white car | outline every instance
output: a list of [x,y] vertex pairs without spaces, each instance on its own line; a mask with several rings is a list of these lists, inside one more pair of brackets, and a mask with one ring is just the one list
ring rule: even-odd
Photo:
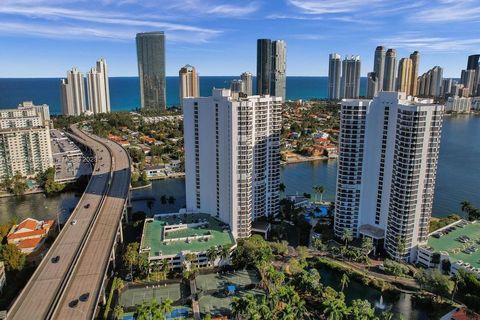
[[72,220],[71,223],[71,225],[75,225],[77,222],[77,220]]

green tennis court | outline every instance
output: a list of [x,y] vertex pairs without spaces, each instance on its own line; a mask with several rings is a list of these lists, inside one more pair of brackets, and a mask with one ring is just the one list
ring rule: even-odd
[[159,285],[146,287],[136,288],[131,288],[123,291],[120,297],[120,304],[127,308],[135,305],[140,304],[145,301],[150,301],[154,299],[160,302],[165,299],[168,298],[175,302],[188,295],[188,289],[184,287],[181,283],[173,283],[175,284]]
[[215,273],[211,274],[198,275],[196,278],[196,283],[198,291],[208,292],[213,291],[225,290],[228,284],[235,285],[240,288],[250,284],[255,284],[259,282],[258,276],[255,271],[251,270],[241,270],[230,273],[223,274],[219,274]]

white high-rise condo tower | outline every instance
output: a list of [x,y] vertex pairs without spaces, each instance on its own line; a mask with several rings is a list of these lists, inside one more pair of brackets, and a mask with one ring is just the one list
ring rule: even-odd
[[351,230],[354,237],[371,237],[377,246],[383,246],[391,257],[415,261],[417,245],[427,242],[435,184],[444,106],[434,104],[430,99],[420,100],[406,97],[405,93],[395,92],[380,92],[373,100],[342,100],[339,145],[339,162],[337,176],[337,184],[334,231],[336,236],[341,237],[345,229]]
[[386,53],[385,62],[384,72],[383,87],[383,91],[393,91],[395,90],[396,76],[396,66],[397,62],[396,49],[388,49]]
[[341,59],[341,55],[335,53],[329,54],[329,65],[328,88],[328,98],[332,100],[336,100],[340,99],[340,91],[341,69],[342,64]]
[[101,59],[96,62],[96,67],[91,69],[87,74],[87,83],[88,101],[89,111],[95,114],[102,113],[106,113],[110,112],[110,104],[109,85],[107,64],[105,59]]
[[341,93],[341,98],[358,98],[360,91],[360,81],[361,63],[360,56],[352,56],[349,58],[345,58],[342,63]]
[[252,221],[263,216],[276,216],[279,210],[280,158],[281,98],[269,96],[248,96],[242,93],[236,94],[227,89],[214,89],[212,97],[186,98],[183,103],[184,123],[186,189],[186,211],[207,213],[230,225],[234,237],[247,237],[251,235]]
[[85,96],[84,81],[84,77],[82,73],[76,68],[71,68],[73,69],[67,72],[67,79],[62,79],[60,85],[61,100],[62,112],[63,115],[81,115],[86,111]]
[[377,46],[374,57],[374,72],[376,76],[377,82],[376,80],[377,89],[372,88],[368,91],[372,92],[376,92],[375,93],[383,90],[384,73],[385,65],[385,51],[383,46]]

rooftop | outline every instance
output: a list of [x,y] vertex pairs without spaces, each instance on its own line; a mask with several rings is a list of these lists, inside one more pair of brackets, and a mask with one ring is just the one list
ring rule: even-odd
[[[448,254],[452,263],[461,260],[465,263],[469,263],[473,268],[480,268],[480,222],[478,221],[469,223],[461,220],[461,221],[439,231],[432,233],[429,238],[427,246],[435,252],[444,252]],[[440,232],[443,234],[439,236]]]
[[207,214],[199,213],[193,214],[156,215],[154,219],[146,219],[145,223],[141,249],[149,248],[149,256],[171,255],[175,255],[183,251],[201,252],[206,250],[213,246],[231,246],[236,243],[227,225]]

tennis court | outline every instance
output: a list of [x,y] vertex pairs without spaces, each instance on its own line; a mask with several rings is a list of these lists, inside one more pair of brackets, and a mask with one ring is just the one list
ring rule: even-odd
[[120,297],[120,304],[127,308],[140,304],[145,301],[150,302],[153,298],[159,302],[168,298],[175,302],[179,300],[188,296],[188,289],[181,283],[172,283],[174,284],[159,285],[137,288],[133,288],[127,289],[123,291]]
[[251,270],[241,270],[239,271],[229,272],[222,274],[216,273],[200,275],[197,275],[196,280],[197,290],[203,292],[208,292],[212,291],[225,290],[228,285],[234,285],[237,287],[241,288],[251,284],[255,284],[259,282],[258,276],[255,271]]

